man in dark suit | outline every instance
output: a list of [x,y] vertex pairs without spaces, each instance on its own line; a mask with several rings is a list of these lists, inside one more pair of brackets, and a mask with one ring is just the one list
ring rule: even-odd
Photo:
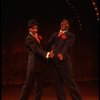
[[53,76],[52,76],[54,80],[53,79],[54,83],[56,89],[57,95],[58,100],[66,100],[66,98],[64,92],[64,85],[66,86],[72,98],[72,100],[82,100],[82,98],[79,91],[77,86],[73,77],[72,66],[71,60],[70,57],[70,50],[74,42],[75,38],[74,34],[70,32],[69,31],[69,21],[67,19],[63,19],[61,22],[60,27],[60,31],[53,34],[49,40],[47,44],[48,44],[48,48],[52,50],[53,50],[55,55],[54,56],[52,60],[51,58],[51,62],[52,66],[48,68],[50,69]]
[[35,89],[35,100],[41,100],[41,94],[44,82],[44,74],[45,68],[44,64],[46,59],[51,58],[54,56],[53,52],[43,51],[43,49],[41,43],[41,38],[38,33],[38,24],[36,20],[34,19],[30,20],[29,19],[28,26],[29,33],[25,40],[26,45],[28,49],[29,56],[28,57],[28,62],[27,71],[26,80],[22,89],[21,94],[20,100],[28,100],[29,95],[30,91],[32,88],[33,86]]

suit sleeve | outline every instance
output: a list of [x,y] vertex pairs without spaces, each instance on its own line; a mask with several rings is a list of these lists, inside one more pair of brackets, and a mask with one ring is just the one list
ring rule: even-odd
[[33,53],[44,58],[46,58],[47,52],[48,51],[44,51],[33,41],[34,40],[30,38],[26,38],[25,43],[29,50]]

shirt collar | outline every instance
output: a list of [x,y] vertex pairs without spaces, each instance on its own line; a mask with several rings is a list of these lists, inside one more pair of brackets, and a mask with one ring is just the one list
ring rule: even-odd
[[61,30],[59,31],[64,33],[68,31],[68,30],[63,31]]
[[37,36],[37,32],[35,35],[33,34],[31,33],[33,32],[29,32],[32,36]]

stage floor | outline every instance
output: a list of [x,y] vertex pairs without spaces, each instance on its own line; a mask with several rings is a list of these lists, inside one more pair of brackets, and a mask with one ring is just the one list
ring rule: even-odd
[[[83,100],[99,100],[98,88],[98,84],[97,80],[96,82],[94,81],[90,81],[92,82],[77,82],[79,88],[82,96]],[[2,88],[2,100],[19,100],[20,94],[22,87],[22,85],[3,85]],[[53,85],[49,85],[45,87],[43,91],[42,98],[41,100],[57,100],[55,90],[52,86]],[[34,100],[34,91],[32,91],[30,95],[29,100]],[[66,89],[66,97],[67,99],[65,100],[71,100],[70,96],[67,91]]]

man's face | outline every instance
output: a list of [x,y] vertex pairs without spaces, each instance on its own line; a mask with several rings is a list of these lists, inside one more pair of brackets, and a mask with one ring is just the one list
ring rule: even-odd
[[62,31],[68,30],[69,28],[69,22],[65,19],[63,20],[62,21],[60,26]]
[[32,34],[36,34],[38,30],[38,26],[36,26],[38,25],[34,26],[29,29],[32,33]]

